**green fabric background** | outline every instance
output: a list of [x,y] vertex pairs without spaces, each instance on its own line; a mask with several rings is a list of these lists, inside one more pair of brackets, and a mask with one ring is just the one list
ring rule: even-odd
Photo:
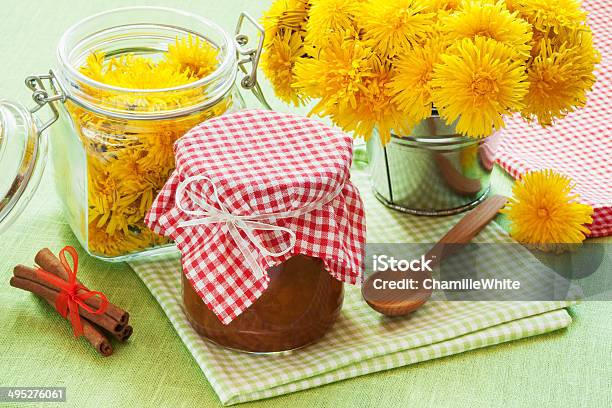
[[[67,386],[68,403],[56,404],[63,407],[144,407],[148,406],[211,407],[219,405],[218,399],[158,305],[142,283],[126,264],[109,264],[94,260],[81,252],[81,278],[91,286],[107,293],[112,300],[130,311],[136,332],[127,345],[117,347],[114,356],[105,359],[96,355],[85,341],[71,339],[70,327],[45,303],[8,285],[13,264],[31,263],[37,250],[47,245],[57,252],[65,244],[77,245],[63,218],[53,186],[51,171],[47,171],[37,195],[16,224],[0,240],[0,386]],[[588,302],[570,310],[574,321],[567,330],[341,382],[319,388],[242,406],[283,407],[288,406],[329,407],[516,406],[612,406],[612,338],[612,304],[608,302]],[[208,17],[231,31],[241,9],[259,17],[269,2],[239,0],[209,1],[117,1],[91,2],[56,0],[26,1],[0,0],[3,20],[0,27],[0,97],[30,103],[29,95],[22,82],[26,75],[43,72],[55,66],[55,47],[63,31],[75,21],[99,11],[127,5],[166,5],[191,11]],[[496,168],[495,187],[508,193],[509,179]],[[281,111],[289,109],[273,99],[272,105]]]

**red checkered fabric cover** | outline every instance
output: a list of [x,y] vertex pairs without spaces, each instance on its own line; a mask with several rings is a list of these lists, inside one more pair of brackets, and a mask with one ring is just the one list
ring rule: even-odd
[[602,58],[597,75],[597,82],[589,96],[587,106],[571,114],[551,127],[543,129],[536,124],[527,124],[518,117],[507,119],[503,140],[498,151],[498,163],[515,178],[528,171],[547,168],[555,170],[572,178],[576,185],[574,191],[580,195],[580,201],[594,207],[593,223],[589,226],[592,237],[612,235],[612,134],[611,129],[612,117],[610,96],[612,95],[611,83],[612,77],[611,67],[612,37],[612,7],[608,1],[586,1],[583,6],[589,13],[589,23],[593,31],[596,48],[600,51]]
[[[259,275],[248,262],[251,253],[261,271],[299,254],[322,258],[330,274],[341,281],[354,284],[362,280],[365,243],[365,215],[357,189],[351,182],[349,172],[352,156],[352,138],[344,133],[330,128],[315,120],[283,113],[258,110],[244,110],[207,121],[194,128],[175,143],[176,169],[156,199],[146,219],[147,225],[159,234],[172,238],[182,253],[183,272],[206,304],[226,325],[260,297],[269,284],[268,274]],[[213,222],[206,221],[198,225],[184,225],[196,217],[190,211],[202,211],[193,203],[200,200],[214,211],[224,208],[234,216],[242,216],[245,223],[253,227],[250,231],[238,228],[238,240],[231,234],[232,222],[226,222],[223,213]],[[264,214],[298,211],[314,203],[316,208],[311,211],[291,217],[269,217]],[[267,251],[279,253],[291,247],[293,237],[295,241],[292,250],[281,256],[270,256]],[[237,240],[247,247],[247,255],[238,248]],[[277,229],[266,229],[262,222]],[[249,215],[258,218],[249,222]],[[185,193],[175,197],[185,187]]]

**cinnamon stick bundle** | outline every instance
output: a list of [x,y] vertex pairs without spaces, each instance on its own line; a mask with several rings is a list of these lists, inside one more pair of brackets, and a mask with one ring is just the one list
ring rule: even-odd
[[[44,248],[39,251],[35,257],[36,264],[44,270],[57,276],[64,280],[68,280],[68,275],[59,258],[57,258],[53,252],[47,248]],[[129,318],[129,314],[124,310],[109,302],[106,312],[107,315],[118,322],[123,326],[127,325]],[[85,302],[91,307],[98,308],[101,301],[96,297],[90,298]],[[82,285],[82,283],[78,280],[76,281]]]
[[[59,289],[44,281],[39,280],[36,274],[36,270],[23,265],[17,265],[13,271],[14,278],[19,279],[19,284],[28,288],[18,287],[41,296],[51,297],[54,303],[59,295]],[[91,313],[79,307],[79,314],[83,317],[96,324],[107,331],[115,337],[119,339],[121,334],[125,327],[107,314],[95,314]]]
[[[103,331],[107,332],[120,341],[127,341],[133,333],[133,328],[129,323],[129,314],[124,310],[109,302],[108,302],[104,313],[96,314],[89,312],[82,307],[78,308],[84,336],[91,345],[103,356],[110,356],[113,352],[113,348]],[[62,289],[42,278],[36,269],[22,265],[16,265],[13,271],[13,276],[10,281],[11,286],[33,293],[41,297],[54,307]],[[69,272],[64,267],[61,260],[54,255],[47,247],[37,253],[35,261],[41,269],[60,278],[65,281],[69,281]],[[89,297],[84,300],[85,304],[94,309],[98,309],[102,303],[99,297]],[[77,280],[78,284],[85,287],[81,282]]]
[[[110,356],[113,352],[113,348],[105,335],[93,324],[84,318],[81,320],[84,336],[89,343],[103,356]],[[12,277],[10,281],[11,286],[29,291],[32,287],[32,283],[26,279],[16,277]],[[47,289],[36,294],[43,298],[48,303],[53,307],[55,307],[55,301],[57,297],[57,294],[53,295],[51,290]]]

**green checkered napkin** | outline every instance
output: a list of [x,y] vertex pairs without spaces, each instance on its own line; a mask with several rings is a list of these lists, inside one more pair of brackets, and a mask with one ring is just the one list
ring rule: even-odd
[[[495,301],[485,302],[451,301],[431,301],[409,318],[386,318],[371,310],[361,298],[359,288],[347,287],[342,314],[332,331],[323,339],[315,344],[297,351],[266,356],[241,353],[228,350],[203,340],[190,326],[181,308],[180,287],[180,264],[177,256],[165,256],[146,261],[136,261],[129,263],[157,299],[184,342],[195,358],[223,404],[228,405],[280,395],[374,372],[428,360],[552,331],[568,326],[572,320],[564,308],[569,302],[541,302]],[[368,242],[436,242],[461,216],[431,218],[406,215],[384,208],[371,194],[366,174],[359,170],[353,172],[353,180],[359,186],[366,206],[368,233]],[[512,267],[525,278],[544,273],[527,250],[521,252],[518,247],[511,253],[490,254],[486,263],[491,269]],[[495,224],[490,224],[477,238],[477,242],[510,242],[506,233]]]

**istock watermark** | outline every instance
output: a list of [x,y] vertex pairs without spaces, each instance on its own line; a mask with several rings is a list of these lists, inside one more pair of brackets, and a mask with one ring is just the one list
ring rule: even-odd
[[372,264],[373,266],[373,271],[378,272],[389,271],[387,270],[405,272],[409,271],[416,272],[422,272],[427,271],[432,272],[433,270],[431,265],[435,258],[426,259],[424,255],[417,259],[396,259],[394,256],[384,255],[374,255]]
[[545,252],[515,243],[474,243],[462,245],[452,244],[443,246],[439,251],[431,251],[436,243],[406,244],[383,244],[366,245],[365,281],[369,291],[393,291],[387,295],[396,298],[411,296],[410,291],[433,291],[432,300],[485,301],[536,301],[563,300],[567,301],[612,300],[612,269],[610,244],[590,243],[566,247],[566,251],[562,253]]

